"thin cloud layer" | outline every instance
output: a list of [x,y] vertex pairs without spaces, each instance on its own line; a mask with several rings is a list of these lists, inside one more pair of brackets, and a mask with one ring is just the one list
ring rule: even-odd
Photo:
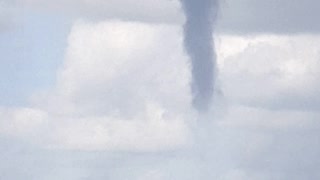
[[11,3],[4,0],[1,0],[0,3],[0,32],[8,30],[13,26],[14,22],[14,8]]
[[[218,30],[223,33],[238,34],[251,34],[272,33],[283,34],[290,33],[294,34],[299,33],[320,33],[320,24],[315,22],[315,18],[320,16],[318,9],[320,8],[320,2],[313,0],[283,0],[279,1],[275,0],[264,1],[248,0],[221,0],[218,22]],[[77,0],[17,0],[17,6],[27,7],[50,10],[61,13],[72,14],[78,17],[93,19],[117,19],[138,21],[156,23],[183,24],[185,19],[181,10],[181,6],[179,0],[111,0],[106,1],[102,0],[91,0],[93,1]]]
[[107,0],[109,1],[101,0],[93,0],[89,1],[85,0],[17,0],[18,4],[19,4],[25,7],[29,7],[33,8],[51,10],[54,12],[60,12],[71,15],[79,16],[83,18],[96,19],[120,19],[128,21],[138,21],[156,23],[167,23],[171,24],[181,22],[183,21],[183,16],[180,10],[180,6],[179,1],[175,0],[154,0],[150,1],[146,0]]

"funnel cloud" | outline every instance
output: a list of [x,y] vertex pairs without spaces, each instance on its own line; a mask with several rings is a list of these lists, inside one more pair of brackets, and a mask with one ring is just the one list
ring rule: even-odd
[[216,19],[217,15],[218,4],[218,0],[200,0],[196,1],[192,0],[181,0],[182,6],[186,17],[186,21],[184,27],[184,43],[185,49],[190,57],[192,69],[192,80],[191,85],[193,96],[193,106],[199,111],[206,111],[209,107],[212,99],[214,88],[214,80],[216,60],[216,55],[214,50],[213,39],[214,23]]

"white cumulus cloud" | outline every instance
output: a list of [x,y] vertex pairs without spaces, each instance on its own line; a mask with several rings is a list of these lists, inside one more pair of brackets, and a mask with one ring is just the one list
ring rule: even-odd
[[[16,134],[22,136],[31,132],[34,134],[43,133],[43,139],[39,140],[45,147],[90,150],[157,151],[181,147],[191,142],[190,135],[190,128],[195,116],[190,103],[191,97],[189,84],[190,76],[189,64],[182,47],[182,33],[179,27],[171,25],[153,25],[135,22],[127,22],[111,20],[98,23],[79,21],[74,24],[69,36],[64,63],[57,73],[56,87],[47,93],[35,95],[30,108],[12,110],[4,108],[1,114],[2,124],[8,124],[0,132],[7,134]],[[219,131],[230,129],[240,132],[247,129],[268,131],[289,129],[306,130],[316,126],[319,115],[316,111],[319,98],[317,91],[318,63],[319,53],[318,46],[320,37],[312,35],[283,36],[277,35],[263,35],[251,37],[220,35],[216,43],[219,62],[219,79],[226,105],[219,116],[209,117],[215,122]],[[265,145],[260,143],[260,150],[268,147],[269,139]],[[214,109],[221,109],[221,105],[217,105]],[[261,135],[268,137],[272,134]]]
[[230,100],[240,103],[253,106],[261,106],[265,108],[278,109],[315,110],[316,110],[320,102],[318,79],[320,75],[319,65],[320,51],[319,47],[320,39],[318,35],[298,35],[294,36],[274,35],[261,35],[253,37],[225,36],[221,38],[220,42],[217,42],[220,63],[221,79],[223,91]]
[[[92,23],[80,21],[74,24],[69,37],[64,64],[57,74],[57,81],[56,86],[51,92],[34,96],[33,112],[44,111],[48,118],[49,131],[42,136],[46,138],[45,147],[90,150],[156,151],[176,148],[189,144],[188,125],[193,119],[190,104],[191,99],[189,91],[189,67],[185,56],[182,50],[181,30],[175,26],[165,25],[150,25],[138,23],[115,21],[107,21],[99,23]],[[29,123],[36,122],[39,116],[34,113],[24,120]],[[4,121],[21,121],[16,116],[11,117],[4,117]],[[26,122],[20,125],[28,130]]]

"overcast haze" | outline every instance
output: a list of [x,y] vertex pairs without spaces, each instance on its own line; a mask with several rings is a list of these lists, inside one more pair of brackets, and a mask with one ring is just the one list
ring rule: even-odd
[[198,113],[192,104],[193,95],[191,86],[192,78],[190,55],[185,50],[183,29],[186,18],[179,0],[13,0],[0,0],[0,180],[198,180],[286,180],[319,180],[320,120],[320,25],[317,20],[320,15],[320,3],[315,0],[271,0],[267,1],[249,0],[221,0],[217,14],[217,21],[213,36],[207,38],[216,52],[216,78],[211,105],[207,112]]

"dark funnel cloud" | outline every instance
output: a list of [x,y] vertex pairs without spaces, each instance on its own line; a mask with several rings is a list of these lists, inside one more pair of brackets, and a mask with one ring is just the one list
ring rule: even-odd
[[206,111],[209,107],[212,99],[214,88],[214,80],[216,61],[216,55],[214,49],[213,40],[213,36],[214,24],[216,19],[218,6],[218,0],[181,0],[183,10],[185,11],[186,21],[184,27],[184,42],[185,48],[191,60],[192,70],[192,81],[193,105],[198,111]]

